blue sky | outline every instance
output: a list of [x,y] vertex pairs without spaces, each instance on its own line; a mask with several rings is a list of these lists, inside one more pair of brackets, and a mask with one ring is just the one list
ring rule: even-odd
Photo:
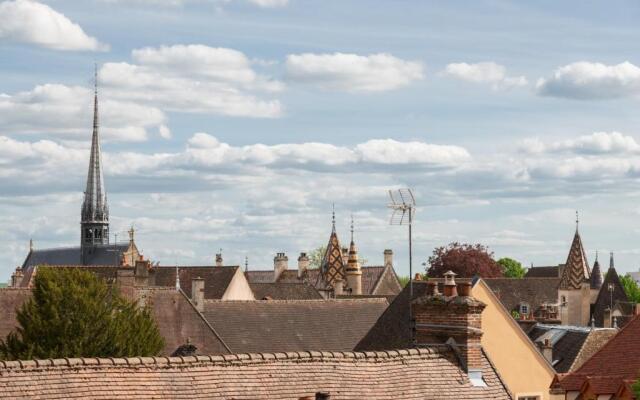
[[30,237],[38,248],[77,244],[79,215],[91,130],[91,87],[94,61],[99,64],[104,162],[114,232],[123,236],[128,226],[136,225],[138,242],[148,257],[164,264],[208,264],[220,247],[228,264],[243,263],[246,255],[252,268],[269,268],[276,252],[286,251],[292,261],[298,253],[317,247],[329,239],[331,203],[336,203],[339,234],[347,241],[349,214],[354,214],[358,246],[370,265],[381,263],[384,248],[395,249],[398,273],[407,274],[406,231],[387,225],[385,189],[410,186],[416,191],[419,206],[415,230],[417,269],[435,247],[453,241],[478,242],[491,246],[497,257],[510,256],[529,266],[564,263],[575,226],[575,210],[580,210],[583,240],[592,263],[596,252],[616,252],[616,267],[625,272],[640,267],[638,186],[640,63],[638,54],[640,5],[636,2],[502,2],[235,0],[145,0],[31,1],[0,1],[0,277],[5,277],[25,257]]

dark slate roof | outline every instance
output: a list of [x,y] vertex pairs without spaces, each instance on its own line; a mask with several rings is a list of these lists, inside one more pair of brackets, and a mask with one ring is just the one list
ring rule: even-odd
[[[23,269],[34,266],[43,265],[82,265],[80,246],[76,247],[69,247],[34,250],[28,254],[23,264]],[[95,247],[95,251],[88,258],[86,265],[119,265],[121,256],[129,247],[129,243],[122,243]]]
[[525,302],[535,311],[543,304],[556,304],[558,301],[558,286],[560,282],[560,278],[525,278],[521,279],[513,278],[488,278],[484,280],[500,300],[505,307],[510,312],[519,308],[520,303]]
[[552,339],[553,347],[553,361],[552,365],[558,373],[568,372],[581,349],[588,336],[589,331],[585,329],[577,329],[573,330],[566,327],[547,327],[535,326],[529,334],[530,339],[535,342],[547,333],[550,335],[557,335],[557,342]]
[[[235,274],[240,267],[236,266],[178,266],[180,282],[180,288],[184,291],[187,296],[191,297],[191,287],[193,278],[199,277],[204,279],[205,299],[221,299],[225,293]],[[176,266],[156,266],[154,269],[155,282],[155,286],[175,287],[176,283]]]
[[305,300],[322,299],[321,295],[314,287],[309,284],[301,283],[251,283],[250,286],[257,300],[261,300],[267,298],[275,300]]
[[601,270],[600,265],[597,259],[597,257],[593,267],[590,280],[590,285],[592,289],[598,289],[602,286],[603,282],[603,276]]
[[540,266],[538,267],[533,267],[528,269],[524,277],[527,278],[560,278],[560,266]]
[[596,326],[600,327],[604,326],[604,318],[605,310],[611,306],[611,300],[612,302],[611,294],[608,289],[609,284],[613,284],[614,288],[613,295],[613,306],[618,302],[624,303],[629,301],[615,269],[616,268],[610,267],[607,272],[603,283],[601,287],[593,307],[593,316]]
[[296,300],[238,301],[205,301],[203,315],[233,352],[278,352],[315,350],[338,351],[350,351],[370,329],[389,304],[383,299],[351,299],[349,300]]
[[[371,329],[354,348],[357,351],[382,350],[386,350],[413,347],[411,332],[409,306],[409,285],[407,285],[387,308]],[[428,286],[426,281],[413,281],[413,299],[426,295]]]
[[[382,266],[367,266],[361,267],[362,275],[362,293],[365,295],[371,295],[376,294],[376,290],[382,279],[388,274],[394,274],[393,278],[397,281],[394,270],[391,266],[386,267]],[[325,288],[322,283],[322,279],[319,280],[320,270],[316,268],[312,269],[307,269],[305,277],[298,277],[298,273],[297,269],[284,270],[278,278],[278,283],[296,283],[307,282],[313,285],[319,290]],[[274,274],[273,270],[253,270],[244,273],[250,283],[273,283],[274,279]]]

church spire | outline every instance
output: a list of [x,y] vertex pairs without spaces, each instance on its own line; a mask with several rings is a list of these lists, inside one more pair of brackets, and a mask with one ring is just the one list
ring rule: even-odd
[[584,281],[589,282],[591,277],[591,272],[588,264],[587,259],[578,229],[578,218],[576,218],[576,231],[571,246],[565,266],[563,270],[560,285],[560,289],[579,289]]
[[86,186],[82,208],[81,216],[82,234],[82,247],[85,247],[100,244],[107,244],[109,239],[108,228],[109,221],[107,201],[102,168],[99,131],[98,102],[98,83],[97,66],[96,64],[94,76],[95,81],[94,88],[93,125],[92,139]]

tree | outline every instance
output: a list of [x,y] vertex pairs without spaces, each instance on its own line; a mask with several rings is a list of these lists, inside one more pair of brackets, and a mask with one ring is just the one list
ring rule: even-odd
[[327,247],[323,245],[318,247],[310,252],[309,256],[310,260],[310,263],[309,268],[313,269],[318,268],[320,268],[325,254],[326,253],[326,249]]
[[401,286],[402,287],[404,288],[409,282],[409,277],[407,276],[399,276],[398,279]]
[[90,272],[74,268],[51,268],[41,267],[37,269],[32,296],[18,311],[17,316],[19,327],[0,342],[0,358],[11,360],[20,359],[40,359],[74,357],[116,357],[157,355],[163,347],[163,340],[148,307],[139,308],[135,302],[127,301],[113,288]]
[[430,266],[427,270],[428,277],[442,277],[442,274],[450,270],[457,274],[459,277],[468,278],[478,275],[484,278],[491,278],[503,276],[501,269],[493,258],[493,254],[487,247],[480,244],[461,244],[457,242],[453,242],[446,246],[439,247],[434,249],[433,254],[428,261]]
[[510,258],[505,257],[498,260],[497,263],[499,265],[504,276],[508,278],[523,278],[526,272],[521,263],[515,260]]
[[632,277],[628,274],[627,274],[619,278],[624,289],[625,293],[630,302],[640,303],[640,287]]

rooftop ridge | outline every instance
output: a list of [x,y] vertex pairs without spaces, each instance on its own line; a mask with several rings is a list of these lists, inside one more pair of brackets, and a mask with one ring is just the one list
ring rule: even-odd
[[502,280],[515,281],[520,281],[539,280],[558,280],[562,278],[558,277],[533,277],[517,278],[513,278],[502,277],[498,278],[482,278],[483,280],[488,281]]
[[604,331],[619,330],[616,328],[609,328],[599,327],[583,326],[567,325],[547,324],[537,323],[536,327],[547,329],[557,329],[578,332]]
[[369,297],[367,298],[348,298],[326,299],[290,299],[256,300],[233,300],[211,299],[205,299],[205,303],[235,304],[242,303],[262,303],[266,304],[281,303],[299,303],[303,304],[314,303],[346,303],[350,302],[357,303],[388,303],[387,299],[382,297]]
[[290,360],[299,362],[303,360],[313,361],[342,360],[378,360],[403,358],[439,354],[447,350],[447,346],[434,346],[427,348],[418,348],[381,351],[353,352],[319,351],[283,352],[273,353],[243,353],[223,355],[168,357],[136,357],[114,358],[67,358],[35,360],[0,361],[0,370],[39,370],[49,368],[54,368],[58,369],[86,367],[95,368],[121,368],[150,366],[167,367],[177,365],[186,366],[194,364],[216,364],[270,362],[278,360]]
[[153,267],[162,268],[217,268],[215,269],[224,268],[238,268],[241,266],[237,265],[226,265],[222,266],[210,265],[158,265]]

